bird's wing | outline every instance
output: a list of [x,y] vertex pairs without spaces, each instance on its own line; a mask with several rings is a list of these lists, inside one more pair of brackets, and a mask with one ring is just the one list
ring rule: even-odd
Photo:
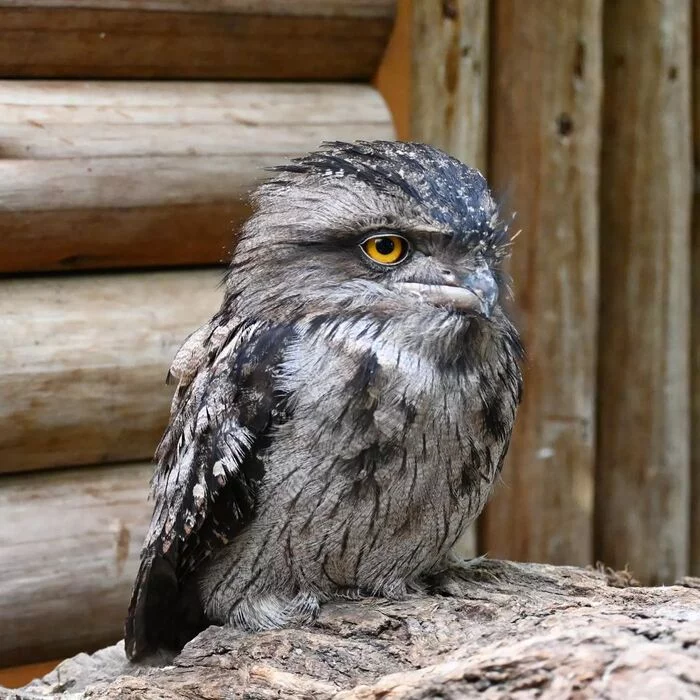
[[289,327],[234,319],[224,323],[216,319],[189,337],[176,356],[168,377],[178,380],[169,425],[156,452],[157,465],[152,482],[153,516],[143,549],[125,627],[127,655],[134,660],[162,646],[177,648],[201,628],[204,621],[198,602],[189,573],[211,553],[228,542],[252,519],[263,468],[257,454],[271,424],[283,418],[284,398],[274,389],[275,374],[285,347],[294,333]]

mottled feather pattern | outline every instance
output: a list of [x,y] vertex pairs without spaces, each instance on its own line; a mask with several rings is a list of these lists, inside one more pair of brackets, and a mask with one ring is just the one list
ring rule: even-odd
[[[162,466],[154,475],[152,490],[157,512],[160,505],[162,517],[154,518],[148,540],[161,538],[163,551],[167,552],[173,532],[187,536],[197,521],[204,517],[206,503],[212,501],[229,478],[235,475],[243,458],[251,447],[254,437],[248,428],[238,420],[238,409],[232,400],[239,389],[232,379],[231,364],[236,362],[238,351],[257,327],[243,326],[237,335],[215,354],[216,350],[205,343],[199,359],[211,357],[187,385],[181,379],[176,391],[182,397],[177,400],[170,426],[156,452],[156,460]],[[229,457],[209,463],[210,453],[214,445]],[[224,439],[211,440],[215,435]],[[197,412],[190,410],[196,404]]]
[[[174,574],[174,584],[182,581],[214,551],[229,541],[252,516],[262,472],[258,459],[251,451],[259,435],[264,433],[270,421],[279,418],[280,396],[273,391],[270,367],[282,350],[288,329],[280,330],[267,323],[232,321],[192,335],[176,356],[170,373],[179,380],[174,399],[170,424],[156,452],[157,468],[151,484],[154,512],[142,555],[142,569],[149,570],[155,557],[169,562]],[[135,613],[139,599],[135,595],[129,614]],[[144,639],[132,649],[134,654],[147,643]],[[154,615],[166,613],[154,602]],[[199,364],[193,372],[192,358]]]
[[[254,195],[255,212],[241,233],[225,282],[223,304],[211,321],[189,337],[174,359],[169,377],[177,381],[170,423],[158,448],[152,492],[155,507],[127,620],[126,639],[128,656],[138,659],[161,646],[177,648],[209,622],[259,629],[312,621],[324,600],[375,595],[401,597],[422,587],[432,572],[442,571],[454,543],[483,507],[503,465],[521,393],[522,346],[501,301],[509,292],[501,263],[510,250],[507,229],[480,174],[430,146],[390,142],[334,143],[281,167]],[[364,238],[383,234],[403,237],[411,253],[395,267],[375,264],[361,249]],[[492,285],[487,308],[475,311],[450,304],[475,281]]]

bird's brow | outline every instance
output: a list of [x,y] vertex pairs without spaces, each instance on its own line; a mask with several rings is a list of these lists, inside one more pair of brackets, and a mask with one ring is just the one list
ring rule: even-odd
[[366,226],[351,230],[347,229],[325,230],[326,238],[319,239],[293,240],[285,240],[269,244],[284,247],[311,248],[318,250],[336,250],[342,248],[350,248],[361,244],[369,237],[385,235],[397,235],[428,242],[451,242],[455,240],[455,234],[452,230],[441,228],[418,227],[389,225],[377,225],[373,226]]
[[424,238],[437,239],[447,238],[452,240],[456,234],[451,229],[427,227],[423,225],[415,226],[398,223],[391,225],[374,225],[363,227],[357,231],[358,235],[365,237],[384,234],[389,235],[399,235]]
[[405,232],[411,235],[432,238],[445,238],[452,239],[455,235],[454,231],[450,229],[440,228],[433,228],[419,227],[421,228],[407,229]]

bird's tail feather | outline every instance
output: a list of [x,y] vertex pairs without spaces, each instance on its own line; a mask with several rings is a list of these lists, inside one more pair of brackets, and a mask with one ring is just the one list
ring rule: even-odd
[[193,582],[183,584],[179,582],[173,561],[169,556],[146,552],[142,556],[125,624],[125,648],[128,659],[135,661],[163,649],[178,651],[199,632],[206,627],[207,622]]

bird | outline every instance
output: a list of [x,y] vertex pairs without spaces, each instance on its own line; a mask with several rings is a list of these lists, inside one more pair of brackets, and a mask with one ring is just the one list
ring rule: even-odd
[[252,195],[253,213],[241,229],[223,283],[223,302],[210,321],[188,337],[172,362],[167,380],[175,384],[170,420],[156,451],[151,490],[153,510],[125,623],[125,646],[128,658],[138,661],[161,649],[177,650],[211,623],[253,631],[312,623],[327,600],[371,597],[399,599],[424,590],[431,575],[444,570],[454,543],[482,510],[501,472],[522,391],[523,348],[508,307],[512,284],[504,265],[512,247],[508,226],[482,174],[431,145],[397,141],[326,142],[315,151],[276,166]]

